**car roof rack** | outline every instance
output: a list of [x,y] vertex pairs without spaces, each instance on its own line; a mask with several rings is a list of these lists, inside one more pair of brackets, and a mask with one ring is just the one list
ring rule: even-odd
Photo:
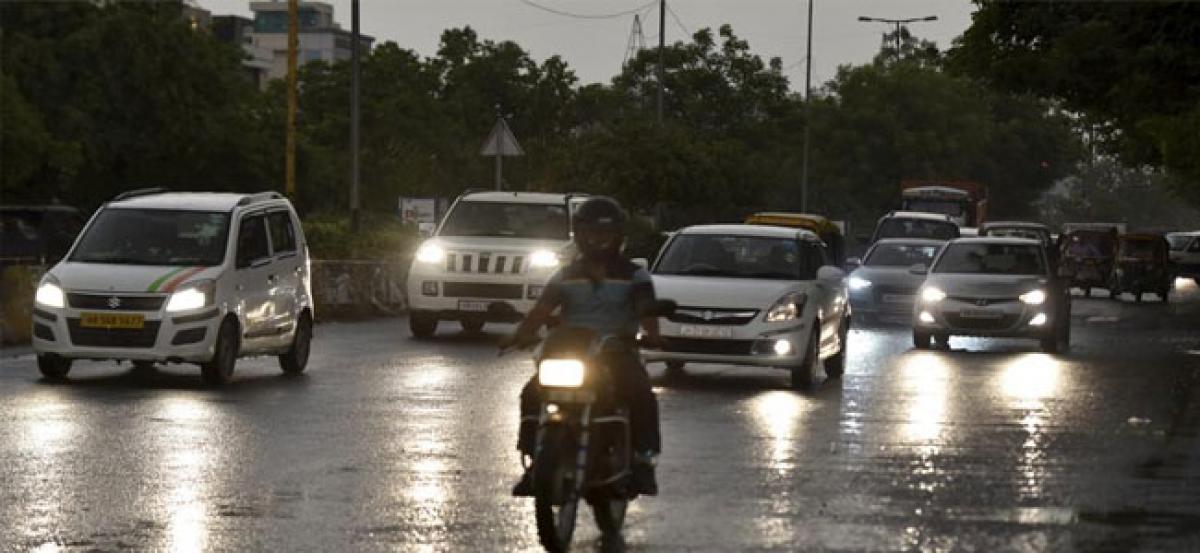
[[116,195],[111,201],[119,201],[137,197],[164,193],[168,191],[165,187],[154,187],[152,188],[147,188],[131,190]]
[[237,202],[237,206],[244,206],[263,201],[275,199],[282,199],[284,198],[279,192],[272,191],[268,192],[264,192],[248,195],[242,198]]

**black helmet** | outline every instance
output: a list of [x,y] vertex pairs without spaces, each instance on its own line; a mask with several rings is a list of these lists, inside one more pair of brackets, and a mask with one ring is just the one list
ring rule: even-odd
[[575,243],[580,253],[586,258],[612,258],[620,253],[625,239],[625,226],[627,219],[625,212],[615,200],[607,197],[594,197],[583,202],[575,211],[572,217]]

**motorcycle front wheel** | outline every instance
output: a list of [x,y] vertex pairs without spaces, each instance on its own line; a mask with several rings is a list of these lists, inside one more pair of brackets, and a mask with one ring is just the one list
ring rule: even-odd
[[620,534],[624,521],[629,501],[628,499],[614,497],[609,494],[596,494],[600,496],[589,499],[597,526],[605,536],[610,535]]
[[553,553],[569,551],[575,525],[579,499],[579,486],[574,480],[576,447],[566,428],[559,426],[552,426],[545,429],[539,449],[534,461],[535,512],[539,537],[544,549]]

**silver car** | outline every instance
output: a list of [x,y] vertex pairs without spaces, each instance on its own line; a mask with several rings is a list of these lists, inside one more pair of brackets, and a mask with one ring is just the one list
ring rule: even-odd
[[950,336],[1022,337],[1038,339],[1043,350],[1049,353],[1065,351],[1069,345],[1071,303],[1069,289],[1055,275],[1045,248],[1039,241],[1016,238],[968,238],[951,241],[945,246],[928,271],[922,266],[913,266],[914,274],[929,273],[919,292],[913,312],[913,339],[917,348],[929,348],[932,340],[947,346]]
[[909,268],[918,264],[929,266],[946,241],[905,238],[879,240],[869,249],[862,259],[852,258],[846,261],[852,269],[848,282],[852,309],[858,321],[868,322],[872,319],[898,318],[906,322],[910,319],[916,292],[923,282],[925,276],[912,274]]

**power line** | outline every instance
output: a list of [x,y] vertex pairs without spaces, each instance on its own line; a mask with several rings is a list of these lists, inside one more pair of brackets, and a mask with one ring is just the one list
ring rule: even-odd
[[680,18],[668,3],[667,7],[667,11],[672,17],[675,22],[679,27],[684,34],[686,38],[690,38],[692,34],[688,27],[684,24]]
[[646,4],[642,5],[638,7],[610,14],[581,14],[569,12],[561,10],[540,4],[531,0],[519,0],[522,4],[553,14],[578,19],[587,19],[591,20],[608,19],[614,19],[629,15],[638,13],[656,4],[658,0],[652,0]]

